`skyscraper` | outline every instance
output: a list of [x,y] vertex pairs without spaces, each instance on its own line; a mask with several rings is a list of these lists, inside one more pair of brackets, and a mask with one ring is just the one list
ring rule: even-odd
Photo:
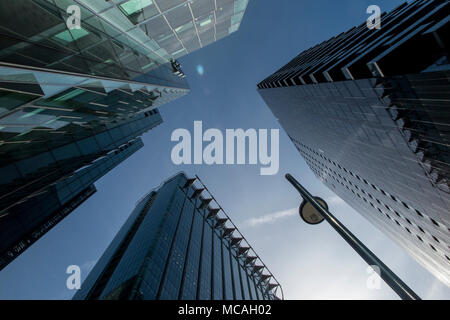
[[422,0],[403,4],[391,12],[382,14],[380,29],[369,29],[365,23],[303,52],[282,68],[258,84],[259,92],[309,166],[319,179],[346,202],[394,240],[422,265],[443,282],[450,286],[450,108],[450,72],[448,35],[450,2],[443,0]]
[[[189,88],[178,62],[174,59],[196,49],[183,40],[194,42],[191,38],[198,38],[201,47],[237,30],[248,1],[178,1],[126,0],[122,1],[52,0],[18,0],[0,2],[0,239],[0,269],[37,239],[29,235],[42,234],[42,226],[72,200],[79,199],[78,179],[79,171],[89,166],[90,176],[97,179],[84,179],[82,186],[91,188],[91,184],[142,146],[139,136],[162,122],[161,116],[156,108],[188,93]],[[64,197],[55,192],[63,185],[73,186],[64,190]],[[220,5],[209,10],[211,3]],[[175,42],[184,48],[181,52]],[[125,145],[128,152],[122,152]],[[187,8],[190,16],[185,15]]]
[[[208,45],[225,37],[238,30],[248,4],[248,0],[149,0],[120,0],[107,4],[102,10],[113,13],[119,10],[125,14],[133,26],[132,32],[142,33],[152,40],[151,45],[155,45],[164,53],[176,59]],[[88,4],[90,1],[81,1]]]
[[145,196],[138,202],[135,209],[75,295],[73,299],[109,299],[182,300],[246,300],[279,299],[283,295],[279,284],[214,198],[198,178],[188,179],[184,173],[179,173]]
[[158,110],[154,109],[144,113],[137,115],[130,120],[119,125],[115,124],[85,138],[70,142],[31,158],[22,160],[6,167],[5,174],[2,178],[3,182],[14,174],[11,168],[17,167],[36,176],[40,168],[49,169],[42,179],[35,181],[34,187],[38,184],[38,191],[29,190],[27,185],[21,185],[20,181],[12,181],[9,185],[17,182],[17,188],[8,190],[5,182],[2,203],[12,203],[0,218],[0,270],[4,267],[31,245],[91,195],[95,190],[93,183],[134,153],[144,146],[140,136],[146,131],[162,122]]

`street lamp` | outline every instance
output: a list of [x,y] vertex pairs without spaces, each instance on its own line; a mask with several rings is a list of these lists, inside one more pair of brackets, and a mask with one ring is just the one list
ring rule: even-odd
[[299,211],[300,215],[304,221],[310,224],[317,224],[325,220],[334,228],[355,251],[370,265],[375,265],[379,267],[380,271],[380,276],[399,296],[402,300],[420,300],[420,297],[411,289],[371,251],[355,236],[335,217],[328,211],[328,207],[325,201],[318,197],[314,197],[294,178],[290,174],[286,174],[286,178],[297,190],[303,198],[303,202],[300,206]]
[[[310,202],[303,200],[299,208],[299,213],[302,219],[307,223],[312,225],[319,224],[323,221],[324,221],[324,217],[312,206]],[[328,206],[326,202],[322,198],[318,197],[314,197],[316,201],[320,203],[326,210],[328,210]]]

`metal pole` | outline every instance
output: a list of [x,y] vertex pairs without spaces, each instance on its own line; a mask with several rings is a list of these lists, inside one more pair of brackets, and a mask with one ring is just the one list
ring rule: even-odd
[[294,178],[290,174],[286,174],[286,179],[296,188],[303,198],[311,204],[324,218],[369,265],[377,265],[380,269],[380,276],[399,296],[402,300],[421,300],[419,296],[411,289],[391,270],[372,252],[356,237],[336,218],[327,210],[321,206],[307,190]]

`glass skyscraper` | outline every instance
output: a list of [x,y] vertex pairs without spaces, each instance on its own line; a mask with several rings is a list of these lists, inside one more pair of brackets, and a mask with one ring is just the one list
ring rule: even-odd
[[[144,35],[152,40],[151,46],[154,46],[164,54],[168,54],[175,59],[197,50],[223,38],[238,30],[249,0],[129,0],[117,0],[101,8],[112,15],[119,10],[126,15],[133,26],[132,31]],[[90,3],[86,0],[81,2]]]
[[[144,146],[140,136],[146,131],[162,122],[161,117],[156,109],[137,115],[130,120],[121,124],[106,125],[102,130],[81,139],[76,140],[51,149],[28,159],[21,160],[2,168],[2,205],[10,204],[0,218],[0,270],[4,267],[33,243],[47,231],[74,209],[74,200],[78,205],[93,193],[88,190],[95,190],[93,183],[134,153]],[[16,172],[26,172],[31,175],[36,176],[45,169],[45,174],[42,178],[25,185],[21,184],[21,180],[15,177]]]
[[279,284],[217,202],[198,178],[188,179],[184,173],[179,173],[145,196],[138,202],[135,209],[75,295],[73,299],[86,299],[203,300],[270,300],[282,298],[282,291]]
[[283,127],[298,150],[318,178],[357,211],[393,239],[421,264],[443,282],[450,286],[450,109],[449,16],[450,2],[443,0],[420,0],[403,4],[391,12],[382,14],[380,29],[369,29],[365,23],[303,52],[279,70],[258,84],[259,92]]
[[[92,183],[142,147],[141,135],[162,122],[158,107],[188,93],[189,87],[176,58],[194,50],[194,46],[182,41],[198,37],[201,47],[237,30],[248,1],[171,1],[133,0],[124,1],[50,0],[0,1],[0,240],[0,269],[30,245],[45,229],[41,225],[52,225],[61,210],[67,212],[66,206],[79,198],[81,190],[92,190]],[[73,27],[75,8],[80,10],[79,25]],[[184,48],[182,53],[175,41]],[[203,10],[199,7],[202,3],[206,5]],[[191,15],[186,15],[186,7]]]

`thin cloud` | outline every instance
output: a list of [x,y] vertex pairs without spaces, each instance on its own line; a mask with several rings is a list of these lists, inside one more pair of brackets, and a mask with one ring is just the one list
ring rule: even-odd
[[428,300],[439,299],[438,297],[446,296],[445,295],[445,293],[443,289],[444,288],[441,281],[437,279],[434,279],[432,283],[430,284],[426,293],[424,297],[423,298]]
[[279,211],[261,216],[262,217],[248,219],[245,223],[247,225],[251,227],[254,227],[259,225],[266,224],[274,223],[279,220],[288,217],[298,214],[298,208],[292,208],[287,210]]
[[329,204],[337,205],[341,205],[345,204],[345,201],[343,200],[338,196],[331,196],[326,199],[326,202]]
[[88,261],[81,265],[80,270],[81,268],[82,272],[88,272],[94,267],[98,260],[90,260],[92,261]]

